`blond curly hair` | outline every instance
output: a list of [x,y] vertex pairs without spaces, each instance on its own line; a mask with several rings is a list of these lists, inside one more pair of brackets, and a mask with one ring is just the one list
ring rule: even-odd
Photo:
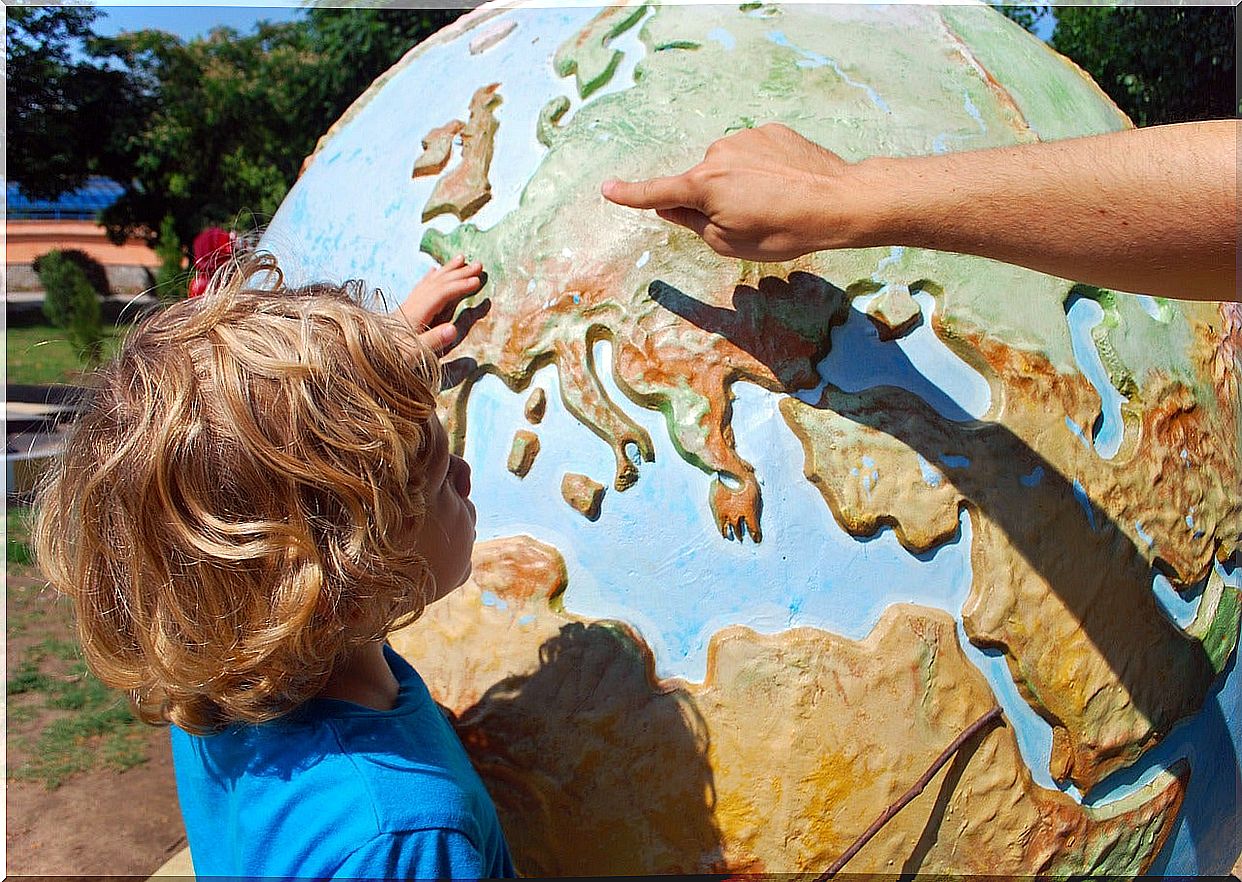
[[141,720],[203,734],[237,722],[260,723],[284,715],[323,689],[336,663],[353,649],[417,618],[424,606],[431,573],[412,547],[426,511],[424,475],[440,378],[438,362],[403,319],[364,308],[361,285],[286,287],[274,257],[259,253],[214,281],[205,295],[162,310],[132,329],[115,359],[97,373],[91,402],[38,494],[35,533],[36,556],[52,586],[75,601],[78,632],[87,662],[105,684],[127,691]]

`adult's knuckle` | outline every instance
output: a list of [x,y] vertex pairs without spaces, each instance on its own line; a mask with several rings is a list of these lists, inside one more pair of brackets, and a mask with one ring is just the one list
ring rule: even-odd
[[696,189],[703,189],[709,186],[716,179],[717,175],[716,169],[711,165],[701,164],[690,169],[686,174],[687,181]]

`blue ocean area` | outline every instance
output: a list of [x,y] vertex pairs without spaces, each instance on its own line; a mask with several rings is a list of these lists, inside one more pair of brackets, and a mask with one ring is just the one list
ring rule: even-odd
[[1104,459],[1112,459],[1119,449],[1124,436],[1124,426],[1121,415],[1121,405],[1128,400],[1112,385],[1091,333],[1104,318],[1103,309],[1096,301],[1073,294],[1067,304],[1067,319],[1070,330],[1073,353],[1080,370],[1101,398],[1101,411],[1093,439],[1089,440],[1083,430],[1067,418],[1072,430]]
[[[805,625],[859,640],[868,635],[886,608],[895,603],[915,603],[959,616],[971,586],[971,521],[966,511],[960,515],[958,535],[931,551],[914,555],[902,547],[889,527],[862,539],[849,535],[837,524],[819,492],[802,474],[803,450],[777,409],[780,396],[749,384],[736,384],[733,423],[739,455],[754,464],[763,496],[764,542],[724,540],[713,522],[707,498],[712,477],[689,464],[674,450],[663,414],[630,403],[605,370],[600,378],[611,399],[652,435],[656,461],[643,464],[638,484],[621,494],[611,488],[613,459],[606,445],[566,411],[559,397],[554,366],[538,371],[532,383],[547,392],[548,411],[538,428],[542,453],[523,480],[504,467],[513,431],[527,426],[522,412],[527,393],[513,394],[497,378],[485,377],[470,393],[466,454],[473,467],[480,540],[524,533],[558,548],[566,559],[570,585],[563,598],[567,612],[588,619],[617,619],[634,626],[652,648],[658,675],[700,682],[706,674],[707,647],[715,632],[738,623],[767,634]],[[959,637],[969,658],[982,671],[1016,730],[1020,749],[1038,783],[1056,787],[1048,772],[1052,730],[1019,696],[1002,655],[973,648],[959,626]],[[985,412],[990,403],[982,376],[952,378],[947,371],[966,367],[929,333],[921,358],[948,387],[962,390],[971,411]],[[587,521],[560,499],[560,480],[567,471],[585,474],[608,487],[598,522]],[[973,418],[922,374],[914,389],[961,420]],[[857,354],[863,346],[888,346],[865,329],[873,326],[860,314],[863,324],[836,328]],[[865,381],[845,375],[848,364],[864,366],[873,359],[820,365],[825,382],[864,389]],[[885,478],[868,456],[851,471],[866,490]],[[593,352],[595,365],[611,364],[611,345],[600,341]],[[969,468],[966,457],[949,457],[949,467]],[[880,371],[872,382],[892,382],[894,373]]]

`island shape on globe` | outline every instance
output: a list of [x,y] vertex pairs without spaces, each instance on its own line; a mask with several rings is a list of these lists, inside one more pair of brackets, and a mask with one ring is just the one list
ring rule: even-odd
[[976,719],[999,705],[1001,722],[978,733],[847,865],[849,872],[1035,875],[1227,872],[1238,855],[1242,678],[1237,672],[1242,494],[1239,377],[1242,313],[1237,304],[1185,303],[1103,290],[982,259],[901,247],[816,253],[779,265],[720,258],[685,230],[603,201],[599,183],[678,172],[698,161],[711,141],[744,127],[777,120],[852,161],[1050,140],[1125,128],[1130,123],[1079,69],[987,6],[635,5],[601,8],[481,7],[418,46],[368,90],[323,138],[263,239],[294,282],[356,277],[396,295],[458,252],[484,263],[486,284],[457,310],[463,338],[447,356],[442,412],[456,448],[473,464],[479,538],[471,581],[392,638],[448,709],[496,802],[519,869],[528,874],[823,871]]

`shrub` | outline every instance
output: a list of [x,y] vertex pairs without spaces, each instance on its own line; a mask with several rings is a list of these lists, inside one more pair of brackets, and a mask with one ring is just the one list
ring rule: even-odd
[[103,334],[102,313],[99,297],[89,280],[86,273],[76,262],[59,251],[51,251],[40,259],[39,277],[45,292],[43,308],[46,317],[54,326],[64,329],[69,342],[79,356],[89,364],[97,363],[102,353]]
[[[58,251],[62,256],[79,266],[84,272],[89,282],[100,297],[109,297],[113,294],[104,266],[98,261],[85,252],[79,249],[65,249]],[[42,262],[47,255],[42,255],[33,262],[32,267],[35,273],[41,275],[41,268]]]
[[165,216],[161,224],[158,238],[155,247],[155,251],[160,260],[160,266],[156,276],[156,293],[160,300],[167,301],[183,299],[187,298],[190,273],[183,265],[185,254],[181,241],[176,231],[174,217],[170,214]]

